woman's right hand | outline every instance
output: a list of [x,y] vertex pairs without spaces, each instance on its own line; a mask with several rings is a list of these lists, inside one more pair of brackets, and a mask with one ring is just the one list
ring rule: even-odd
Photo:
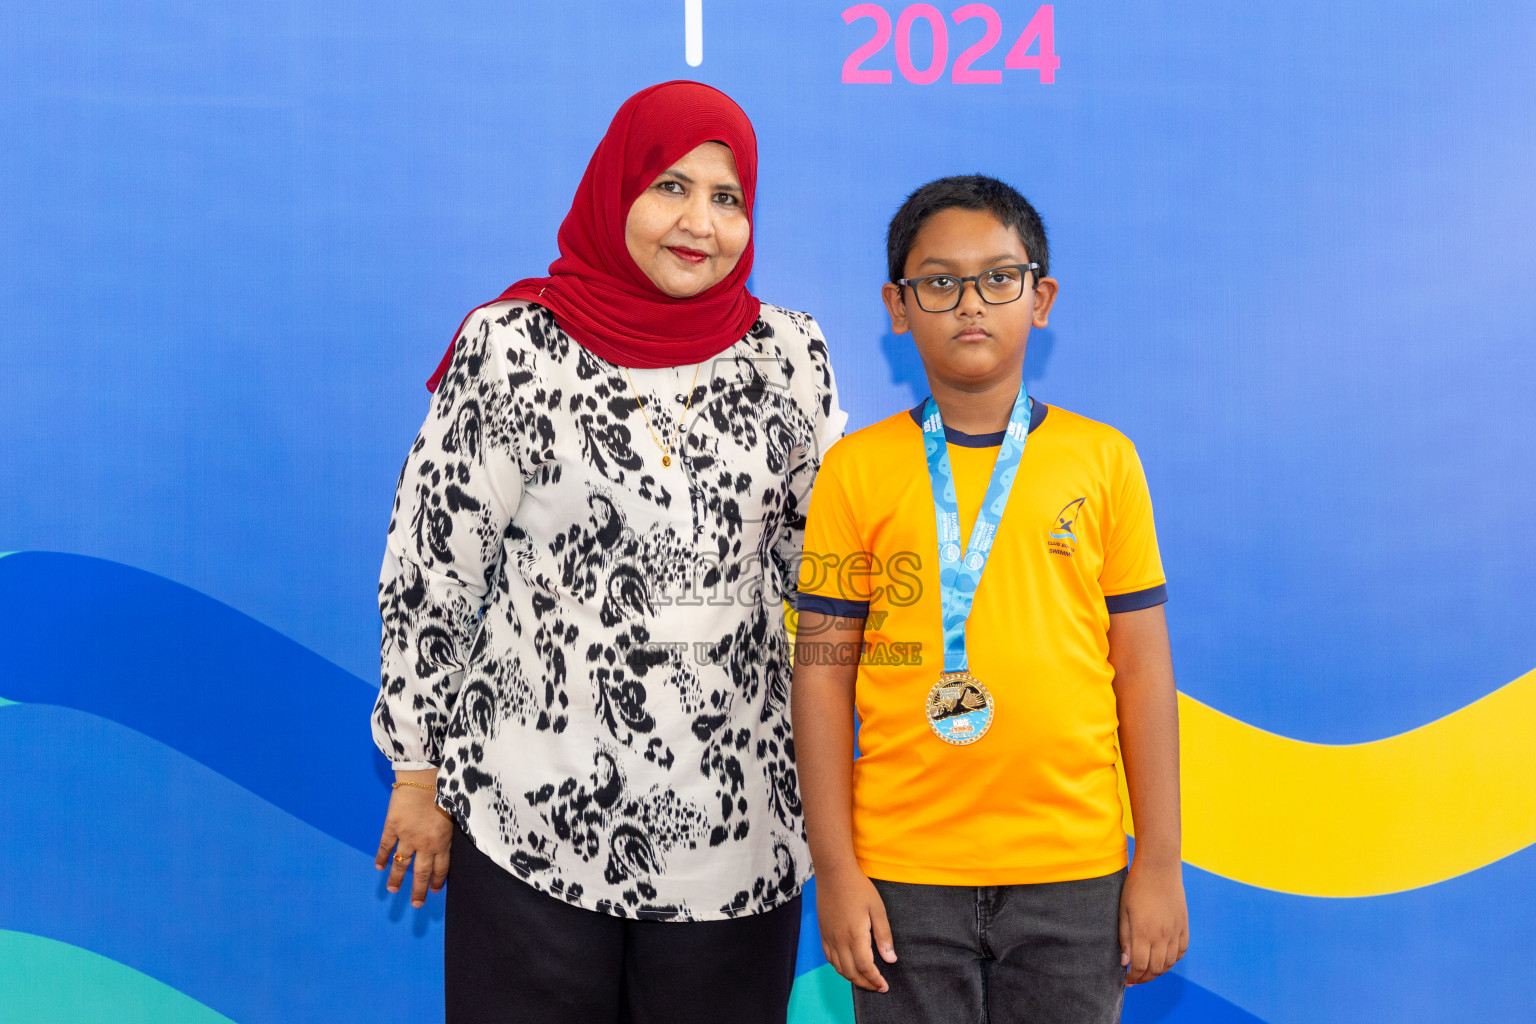
[[883,902],[873,884],[855,865],[832,873],[818,872],[816,889],[818,918],[824,954],[837,972],[856,986],[870,991],[885,992],[889,987],[875,964],[874,949],[878,947],[881,958],[891,964],[897,959]]
[[[386,887],[391,893],[399,890],[408,866],[415,860],[411,900],[413,907],[424,906],[428,890],[440,892],[446,881],[449,865],[449,854],[454,826],[451,817],[435,804],[436,768],[421,771],[401,771],[396,773],[397,781],[418,784],[397,786],[392,791],[376,861],[376,868],[383,871],[388,865],[390,872]],[[431,786],[430,791],[417,786]]]

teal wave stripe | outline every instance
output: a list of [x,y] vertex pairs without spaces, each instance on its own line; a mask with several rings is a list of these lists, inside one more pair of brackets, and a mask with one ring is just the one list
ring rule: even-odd
[[792,992],[787,1019],[788,1024],[854,1024],[851,989],[850,983],[837,974],[829,963],[796,977]]
[[74,1024],[111,1021],[115,1024],[234,1024],[229,1019],[172,987],[109,958],[60,941],[16,931],[0,930],[0,1024]]

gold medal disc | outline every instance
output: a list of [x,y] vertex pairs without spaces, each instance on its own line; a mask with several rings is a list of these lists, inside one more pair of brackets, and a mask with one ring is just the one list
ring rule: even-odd
[[989,729],[994,717],[995,707],[994,700],[986,687],[967,671],[944,673],[929,691],[926,707],[926,718],[931,729],[942,741],[954,745],[967,745],[980,739]]

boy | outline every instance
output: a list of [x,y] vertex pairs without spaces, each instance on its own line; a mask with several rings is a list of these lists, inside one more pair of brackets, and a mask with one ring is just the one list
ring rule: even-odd
[[[1030,399],[1022,382],[1029,328],[1044,327],[1057,291],[1040,216],[1018,192],[992,177],[966,176],[934,181],[913,192],[890,223],[885,301],[895,333],[911,333],[930,381],[931,400],[846,437],[828,452],[815,484],[805,540],[792,711],[823,945],[829,962],[852,983],[860,1024],[964,1021],[1085,1023],[1118,1021],[1125,985],[1151,980],[1177,962],[1187,947],[1187,918],[1181,877],[1176,698],[1163,609],[1166,594],[1145,480],[1133,445],[1109,427]],[[1128,870],[1116,767],[1118,741],[1137,830],[1136,858]],[[860,758],[852,762],[856,710]]]

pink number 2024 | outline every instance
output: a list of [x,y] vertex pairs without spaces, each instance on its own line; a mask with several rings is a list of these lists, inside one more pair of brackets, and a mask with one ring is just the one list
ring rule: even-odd
[[[877,3],[858,3],[841,12],[845,25],[866,18],[875,21],[875,34],[851,53],[842,66],[842,82],[853,84],[887,84],[893,81],[889,70],[862,68],[863,63],[883,50],[894,34],[896,63],[904,78],[915,84],[932,84],[942,77],[948,62],[948,32],[946,19],[936,7],[926,3],[912,4],[902,11],[893,27],[889,13]],[[1037,70],[1041,84],[1051,84],[1060,62],[1054,51],[1054,5],[1041,4],[1004,58],[1004,69]],[[999,84],[1002,80],[1002,70],[973,68],[973,64],[991,50],[1001,40],[1003,28],[1000,16],[989,4],[968,3],[952,11],[951,17],[956,26],[977,18],[984,23],[984,36],[958,56],[951,72],[951,81],[958,84]],[[914,64],[911,42],[911,27],[920,20],[928,22],[932,38],[932,49],[925,68]],[[1027,52],[1037,44],[1036,53]]]

